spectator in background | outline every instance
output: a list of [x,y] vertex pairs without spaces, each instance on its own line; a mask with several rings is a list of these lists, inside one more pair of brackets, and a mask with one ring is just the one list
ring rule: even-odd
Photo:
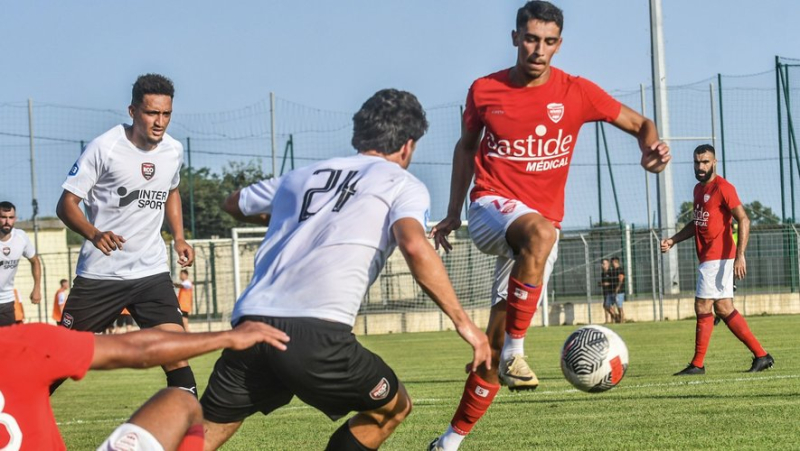
[[69,289],[69,281],[66,279],[61,279],[59,288],[56,292],[54,297],[53,304],[52,319],[58,324],[61,322],[63,310],[67,297],[67,292]]
[[17,294],[14,288],[14,282],[20,259],[24,257],[30,261],[34,284],[30,299],[33,304],[38,304],[41,300],[41,264],[35,248],[24,231],[13,228],[16,221],[16,207],[10,202],[3,200],[0,204],[0,326],[5,326],[20,322],[24,319],[24,313]]
[[601,262],[601,279],[600,284],[602,289],[603,301],[603,306],[605,313],[605,323],[611,323],[616,322],[616,317],[617,315],[614,309],[616,302],[613,285],[615,284],[612,275],[610,261],[604,258]]
[[184,269],[180,273],[180,282],[174,283],[174,286],[179,289],[177,295],[179,307],[182,317],[184,329],[188,332],[188,318],[190,313],[191,313],[193,301],[193,284],[189,277],[188,270]]
[[616,320],[617,323],[625,323],[625,318],[623,306],[625,299],[625,274],[618,257],[613,257],[611,260],[612,268],[611,270],[613,279],[612,283],[617,311]]

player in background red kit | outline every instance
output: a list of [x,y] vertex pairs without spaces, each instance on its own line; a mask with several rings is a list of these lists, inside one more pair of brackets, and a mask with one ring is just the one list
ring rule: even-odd
[[[286,334],[265,324],[246,321],[232,331],[188,334],[152,329],[120,335],[97,335],[39,323],[0,328],[0,368],[13,369],[0,371],[0,449],[29,450],[64,450],[65,446],[58,430],[49,401],[49,386],[53,381],[64,378],[82,379],[89,369],[144,368],[193,357],[222,348],[245,349],[262,342],[283,350],[289,339]],[[203,446],[202,411],[199,403],[193,394],[176,388],[168,388],[159,392],[137,411],[128,422],[118,428],[99,449],[162,450],[201,450]]]
[[455,148],[448,215],[431,231],[436,243],[449,251],[452,247],[445,237],[461,226],[461,210],[471,179],[475,179],[468,216],[470,235],[481,252],[497,256],[491,311],[487,332],[493,351],[492,370],[479,369],[469,375],[460,404],[447,431],[432,443],[430,449],[455,450],[489,406],[503,381],[512,389],[534,389],[539,381],[525,360],[523,342],[547,279],[557,256],[558,228],[563,217],[565,184],[578,132],[583,123],[603,120],[637,138],[642,153],[641,165],[650,172],[661,172],[670,159],[669,147],[659,139],[655,124],[614,99],[592,82],[566,73],[549,65],[562,42],[563,15],[560,9],[545,1],[531,1],[520,8],[511,38],[518,52],[515,66],[476,80],[469,90],[463,120],[462,135]]
[[[694,204],[693,219],[680,231],[672,237],[662,241],[661,250],[666,253],[676,244],[694,236],[699,263],[695,302],[697,318],[695,353],[690,365],[674,375],[705,375],[704,361],[714,324],[714,313],[724,321],[733,334],[748,347],[754,356],[749,372],[758,372],[774,366],[774,359],[763,348],[750,330],[745,320],[733,306],[734,278],[743,279],[746,274],[745,252],[749,237],[750,221],[733,185],[716,173],[715,148],[704,143],[694,150],[694,165],[695,177],[699,182],[694,189]],[[738,245],[734,240],[732,229],[732,217],[739,224]]]

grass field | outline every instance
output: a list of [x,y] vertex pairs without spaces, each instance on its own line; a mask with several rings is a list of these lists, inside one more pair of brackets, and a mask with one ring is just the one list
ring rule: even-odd
[[[748,350],[721,324],[715,328],[706,361],[707,375],[679,378],[670,375],[686,366],[693,352],[695,321],[626,324],[613,327],[629,346],[630,366],[620,386],[608,392],[593,395],[574,390],[563,378],[559,366],[559,348],[574,326],[539,328],[529,331],[526,347],[542,385],[534,392],[514,394],[503,388],[489,411],[464,442],[462,450],[595,449],[800,449],[800,317],[794,316],[748,317],[752,330],[776,360],[776,368],[758,374],[744,374],[752,359]],[[382,448],[388,450],[421,450],[446,427],[459,400],[465,376],[462,370],[470,355],[467,346],[452,332],[362,337],[362,343],[382,356],[395,370],[414,400],[414,412]],[[94,449],[111,430],[165,383],[161,369],[142,371],[127,370],[91,373],[81,382],[68,381],[51,400],[68,449]],[[238,450],[323,450],[329,435],[340,425],[296,400],[268,417],[258,414],[248,419],[238,433],[223,449]],[[201,389],[205,386],[216,355],[191,361]]]

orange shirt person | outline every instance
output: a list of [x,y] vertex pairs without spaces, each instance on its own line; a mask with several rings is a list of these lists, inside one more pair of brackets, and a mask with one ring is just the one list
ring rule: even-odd
[[60,323],[61,321],[63,309],[67,298],[67,292],[69,289],[69,281],[66,279],[60,279],[60,287],[55,294],[53,302],[53,306],[52,317],[56,323]]
[[15,323],[20,324],[24,322],[24,309],[19,299],[18,291],[14,288],[14,305]]
[[188,270],[183,269],[180,273],[180,283],[174,283],[174,287],[179,288],[178,295],[177,293],[179,307],[183,318],[184,329],[188,331],[188,316],[192,309],[193,297],[193,284],[189,277]]

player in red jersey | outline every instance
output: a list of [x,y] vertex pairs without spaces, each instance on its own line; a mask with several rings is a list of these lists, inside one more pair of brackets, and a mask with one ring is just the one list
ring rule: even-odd
[[[774,366],[774,359],[763,348],[750,330],[745,320],[733,306],[734,278],[741,279],[746,275],[745,251],[748,244],[750,221],[733,185],[716,173],[715,149],[706,143],[694,149],[694,166],[695,176],[699,182],[694,189],[694,202],[693,221],[688,222],[684,228],[672,237],[662,241],[661,250],[666,253],[676,244],[694,236],[699,262],[695,302],[697,318],[695,353],[691,362],[686,368],[674,375],[705,375],[704,361],[714,324],[714,313],[723,320],[734,335],[747,346],[754,356],[749,372],[757,372]],[[734,240],[732,229],[732,217],[739,224],[738,245]]]
[[[152,329],[120,335],[95,335],[89,332],[79,332],[44,324],[29,324],[0,328],[0,369],[0,439],[0,450],[64,450],[65,446],[57,427],[50,404],[48,388],[53,381],[63,378],[81,379],[89,369],[145,368],[189,358],[225,347],[242,350],[259,343],[265,343],[283,350],[288,339],[286,334],[263,323],[247,322],[231,331],[189,334]],[[203,449],[202,413],[199,403],[193,394],[177,388],[167,388],[158,393],[113,433],[100,449],[152,450]]]
[[563,216],[564,190],[578,132],[583,123],[604,120],[636,137],[642,152],[641,165],[650,172],[660,172],[670,159],[668,146],[660,141],[654,123],[618,102],[589,80],[564,73],[550,64],[562,41],[563,16],[560,9],[545,1],[531,1],[519,9],[512,41],[517,50],[516,66],[476,80],[468,92],[461,137],[455,147],[448,214],[432,231],[436,244],[450,250],[447,234],[461,226],[461,207],[474,174],[475,181],[468,216],[471,237],[480,251],[497,256],[492,305],[487,333],[494,352],[492,370],[480,370],[469,375],[460,405],[447,432],[432,443],[431,449],[455,449],[488,407],[499,388],[500,377],[511,389],[534,389],[539,382],[525,360],[522,343],[557,255],[558,226]]

